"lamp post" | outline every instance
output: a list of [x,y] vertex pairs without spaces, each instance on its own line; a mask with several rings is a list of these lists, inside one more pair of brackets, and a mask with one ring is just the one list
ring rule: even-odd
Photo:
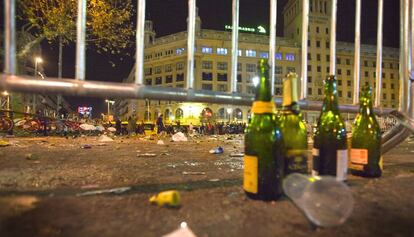
[[1,94],[4,96],[6,96],[6,110],[10,110],[10,94],[6,91],[5,91]]
[[231,119],[231,114],[232,110],[233,109],[229,108],[227,110],[229,121],[230,123]]
[[[35,66],[34,75],[35,79],[37,79],[38,71],[38,64],[43,62],[42,58],[40,57],[35,57]],[[36,102],[37,98],[36,94],[33,94],[33,113],[36,113]]]
[[106,99],[105,101],[107,104],[107,112],[108,118],[109,120],[110,110],[110,105],[112,105],[116,102],[115,101]]

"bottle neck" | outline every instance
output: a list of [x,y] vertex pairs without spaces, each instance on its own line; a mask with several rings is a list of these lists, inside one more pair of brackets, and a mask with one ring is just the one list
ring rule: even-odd
[[322,112],[324,112],[331,111],[335,113],[339,113],[338,98],[337,94],[336,81],[335,79],[327,79],[325,82],[325,97],[323,103]]
[[259,72],[259,82],[256,88],[255,99],[255,101],[264,101],[269,102],[267,101],[272,101],[271,88],[269,76],[269,69],[267,63],[260,63],[259,68],[258,66]]
[[297,101],[298,101],[297,86],[297,75],[292,73],[289,73],[283,82],[283,101],[282,105],[284,110],[292,110],[299,111],[299,107]]

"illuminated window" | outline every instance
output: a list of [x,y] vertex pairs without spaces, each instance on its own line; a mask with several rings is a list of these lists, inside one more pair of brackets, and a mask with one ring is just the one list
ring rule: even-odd
[[249,49],[245,51],[246,55],[246,57],[256,57],[256,51],[255,50],[251,50]]
[[269,53],[267,52],[260,52],[260,58],[268,58],[269,57]]
[[276,53],[275,55],[275,59],[278,60],[282,60],[283,56],[282,57],[282,53]]
[[184,118],[183,117],[183,110],[180,108],[178,108],[175,113],[175,118],[176,120]]
[[217,48],[217,54],[222,55],[227,55],[227,48]]
[[294,61],[295,59],[295,55],[293,54],[288,54],[288,52],[285,56],[285,59],[288,61]]
[[212,54],[213,52],[213,48],[209,47],[202,47],[202,53],[207,54]]
[[242,56],[242,50],[238,50],[238,56]]

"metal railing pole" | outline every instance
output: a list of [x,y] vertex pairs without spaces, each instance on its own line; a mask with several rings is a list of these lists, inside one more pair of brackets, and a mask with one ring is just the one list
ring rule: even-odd
[[377,34],[377,45],[376,66],[376,89],[375,102],[375,106],[378,107],[381,105],[382,79],[382,52],[383,46],[382,42],[383,40],[383,0],[378,0],[378,13]]
[[232,22],[232,43],[231,74],[231,81],[230,92],[236,93],[237,91],[237,74],[238,54],[238,38],[239,18],[239,0],[233,0],[232,5],[232,17],[233,15]]
[[271,89],[271,94],[274,95],[275,93],[274,89],[275,85],[275,70],[276,62],[275,58],[276,52],[276,34],[277,14],[277,0],[270,0],[270,29],[269,50],[269,59],[270,69]]
[[135,73],[135,83],[139,85],[143,85],[144,69],[144,59],[145,37],[145,7],[146,0],[140,0],[138,1],[137,12],[137,18],[136,39],[136,52]]
[[76,60],[76,79],[81,80],[85,80],[85,49],[86,27],[86,0],[78,0],[78,6],[77,23],[77,27]]
[[187,35],[188,33],[187,52],[187,89],[193,89],[194,87],[194,60],[195,38],[195,29],[196,7],[196,0],[189,0],[188,3],[188,9],[189,11],[188,18]]
[[361,43],[360,38],[361,13],[361,0],[356,0],[356,4],[355,23],[355,44],[354,65],[354,83],[353,100],[353,104],[358,104],[359,102],[359,98],[360,78],[360,47]]
[[331,23],[330,42],[330,73],[331,75],[335,75],[336,73],[336,34],[337,14],[337,0],[332,0],[331,4]]
[[308,38],[309,16],[309,0],[303,0],[302,3],[303,4],[302,9],[302,15],[303,13],[302,22],[302,43],[301,48],[302,52],[301,69],[302,78],[301,83],[301,88],[300,99],[305,99],[307,96],[307,68],[308,60],[307,56],[308,52]]
[[15,0],[5,0],[4,3],[4,45],[5,49],[4,54],[4,61],[5,63],[4,68],[4,72],[8,74],[12,74],[12,75],[16,74],[16,39],[15,34],[16,30],[15,26]]
[[409,12],[409,0],[401,0],[400,3],[400,59],[399,78],[400,76],[399,85],[399,111],[406,111],[408,107],[407,108],[408,102],[408,85],[407,70],[408,72],[407,66],[408,62],[406,52],[408,41],[408,33],[407,28],[408,30],[409,16],[408,18]]

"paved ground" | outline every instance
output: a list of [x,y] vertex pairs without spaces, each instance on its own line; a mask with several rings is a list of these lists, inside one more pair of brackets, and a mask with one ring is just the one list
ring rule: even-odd
[[[288,199],[275,202],[252,201],[246,198],[242,190],[242,158],[229,157],[230,151],[243,151],[241,137],[228,140],[221,138],[203,138],[180,143],[163,139],[166,145],[157,145],[155,141],[144,140],[136,138],[116,138],[114,142],[102,144],[94,137],[72,139],[56,138],[16,138],[8,140],[12,146],[0,147],[0,236],[161,236],[175,230],[184,220],[197,236],[382,236],[414,236],[414,142],[406,142],[384,156],[384,176],[379,179],[366,179],[351,177],[349,183],[355,199],[354,211],[349,220],[342,226],[328,229],[313,229],[305,218]],[[151,195],[167,189],[178,189],[182,194],[182,207],[173,209],[150,205],[148,200]],[[132,187],[127,191],[119,194],[79,195],[88,191],[119,187]],[[208,150],[222,144],[226,152],[221,155],[211,155]],[[155,157],[137,157],[144,153],[155,153]],[[90,149],[81,149],[84,144],[92,145]]]

